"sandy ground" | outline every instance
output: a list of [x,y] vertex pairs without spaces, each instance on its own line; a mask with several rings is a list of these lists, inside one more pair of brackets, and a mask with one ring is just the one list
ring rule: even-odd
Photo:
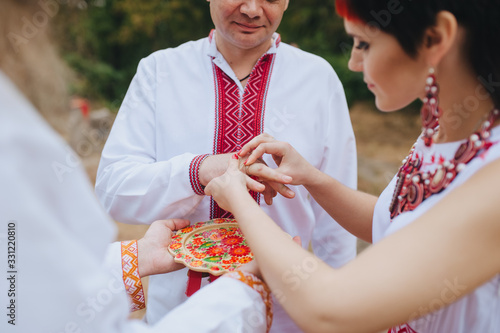
[[[359,103],[351,107],[350,113],[357,141],[358,157],[358,186],[360,190],[373,194],[378,195],[396,173],[403,159],[407,154],[420,132],[420,122],[417,113],[408,110],[392,113],[384,113],[377,111],[371,103]],[[75,129],[72,133],[71,143],[75,150],[80,153],[91,182],[95,183],[95,176],[103,146],[114,117],[104,111],[94,113],[91,121],[86,124],[76,121]],[[117,240],[138,239],[146,232],[147,226],[116,223],[118,228]],[[370,245],[360,240],[358,240],[358,253]],[[141,318],[146,311],[142,310],[133,314],[133,318]],[[147,278],[145,283],[147,287]]]

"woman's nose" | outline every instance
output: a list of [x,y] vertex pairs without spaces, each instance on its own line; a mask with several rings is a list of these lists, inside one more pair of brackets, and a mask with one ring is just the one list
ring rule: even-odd
[[355,51],[357,50],[352,50],[350,58],[348,62],[348,67],[351,71],[356,72],[362,72],[363,70],[363,62],[362,55],[357,52]]

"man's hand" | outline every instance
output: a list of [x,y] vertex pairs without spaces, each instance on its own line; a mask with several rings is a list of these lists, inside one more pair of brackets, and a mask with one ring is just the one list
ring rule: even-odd
[[[199,177],[201,185],[206,186],[215,178],[219,177],[224,174],[227,170],[230,159],[235,156],[235,152],[230,154],[222,154],[209,156],[204,160],[200,166],[199,173]],[[249,176],[248,175],[245,179],[247,188],[256,192],[263,192],[266,186],[256,181]]]
[[173,233],[174,230],[178,230],[188,226],[191,223],[187,220],[179,219],[170,219],[168,220],[160,220],[153,222],[144,236],[144,237],[138,240],[138,263],[139,275],[142,277],[157,274],[167,273],[181,269],[185,267],[184,265],[174,262],[172,255],[168,252],[168,246],[170,245]]
[[261,191],[267,205],[272,205],[274,197],[279,193],[286,198],[294,198],[295,194],[289,187],[282,183],[268,179],[263,179],[258,176],[261,175],[266,175],[266,170],[273,170],[268,167],[266,162],[260,157],[250,165],[245,163],[251,155],[249,154],[245,156],[239,156],[240,166],[240,170],[253,179],[257,180],[265,186],[264,191]]
[[[237,155],[233,155],[232,159],[230,159],[229,164],[226,168],[226,172],[220,176],[213,179],[205,188],[205,194],[212,197],[222,209],[231,212],[234,204],[244,204],[244,200],[247,199],[253,200],[248,193],[248,177],[240,169]],[[250,180],[264,187],[263,185],[252,179]]]
[[[244,165],[243,163],[250,155],[243,157],[239,157],[239,170],[246,175],[245,182],[248,189],[262,194],[266,203],[271,206],[272,202],[272,199],[279,193],[288,198],[293,198],[295,194],[284,185],[278,182],[267,180],[261,180],[259,179],[249,172],[249,166]],[[199,173],[200,182],[203,186],[207,186],[212,180],[222,175],[227,171],[227,167],[230,159],[236,155],[232,153],[230,154],[225,154],[213,155],[206,158],[200,166]],[[258,171],[264,168],[267,170],[267,164],[260,158],[252,163],[252,170]]]

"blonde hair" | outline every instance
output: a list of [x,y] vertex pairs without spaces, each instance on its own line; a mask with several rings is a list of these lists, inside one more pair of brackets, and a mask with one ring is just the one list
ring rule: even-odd
[[67,89],[67,71],[54,46],[49,37],[49,27],[51,18],[40,5],[39,0],[0,0],[0,70],[9,77],[25,96],[51,125],[61,132],[64,128],[66,114],[69,107]]

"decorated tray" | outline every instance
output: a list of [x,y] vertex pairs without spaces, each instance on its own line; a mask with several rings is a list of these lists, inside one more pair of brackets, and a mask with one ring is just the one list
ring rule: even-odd
[[253,260],[253,255],[244,238],[235,219],[224,219],[220,218],[211,220],[206,222],[200,222],[180,230],[172,237],[172,241],[168,249],[173,256],[175,261],[183,264],[194,271],[205,272],[215,275],[219,275],[236,269],[240,266]]

